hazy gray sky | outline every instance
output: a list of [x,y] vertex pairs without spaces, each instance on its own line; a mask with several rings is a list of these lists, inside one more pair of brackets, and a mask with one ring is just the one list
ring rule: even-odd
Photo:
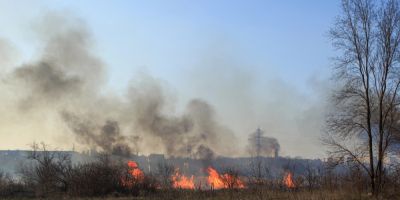
[[[94,43],[93,52],[103,63],[106,71],[104,93],[111,91],[118,96],[124,96],[129,85],[142,76],[149,76],[161,81],[171,97],[170,109],[174,113],[182,112],[187,102],[193,98],[199,98],[208,102],[215,110],[217,121],[232,130],[238,139],[237,146],[243,149],[246,144],[248,135],[258,127],[264,129],[267,135],[277,138],[281,145],[281,153],[288,156],[319,157],[324,155],[319,144],[319,138],[324,119],[329,76],[331,63],[330,58],[335,54],[326,33],[339,12],[339,2],[314,0],[308,1],[293,0],[281,1],[107,1],[76,0],[66,1],[53,0],[44,1],[0,0],[0,24],[2,28],[0,35],[0,61],[3,77],[17,66],[35,60],[43,47],[43,39],[47,35],[40,27],[42,16],[52,12],[85,23]],[[44,111],[22,116],[15,113],[3,114],[0,124],[0,149],[26,148],[29,141],[46,141],[62,148],[70,148],[74,142],[64,134],[59,134],[59,127],[54,125],[53,114]],[[0,110],[7,111],[20,91],[4,90],[3,95],[7,97]],[[22,119],[22,124],[14,123]]]

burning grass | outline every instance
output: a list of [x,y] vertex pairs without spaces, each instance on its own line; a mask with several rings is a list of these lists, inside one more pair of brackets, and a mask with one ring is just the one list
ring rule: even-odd
[[287,172],[283,180],[283,184],[288,188],[295,188],[295,185],[293,181],[293,174],[291,172]]
[[[176,168],[170,178],[172,188],[177,189],[193,190],[196,189],[202,190],[229,189],[242,189],[246,187],[244,181],[241,180],[236,172],[231,169],[224,173],[220,174],[217,170],[212,167],[208,167],[206,171],[207,171],[208,175],[200,176],[193,176],[195,175],[188,176],[180,172],[179,168]],[[128,171],[128,176],[121,178],[122,185],[128,188],[132,187],[133,185],[142,183],[145,179],[145,175],[136,162],[132,161],[127,161]],[[160,187],[157,188],[160,189]]]
[[[157,174],[145,173],[135,161],[112,162],[107,159],[101,159],[100,161],[74,166],[64,179],[66,187],[57,179],[50,179],[51,183],[46,179],[35,179],[40,177],[31,177],[32,173],[25,178],[36,178],[27,180],[40,180],[36,182],[21,182],[7,190],[2,190],[0,185],[0,197],[6,197],[10,199],[19,199],[15,196],[60,199],[85,199],[82,197],[91,197],[86,199],[94,199],[98,197],[102,199],[299,199],[327,199],[373,199],[367,193],[367,188],[360,188],[354,187],[355,182],[345,182],[343,178],[337,185],[333,181],[341,179],[331,179],[327,176],[321,178],[319,184],[315,185],[306,184],[306,179],[297,173],[288,170],[280,177],[262,182],[252,182],[249,177],[239,175],[237,171],[232,168],[224,169],[209,167],[192,175],[185,169],[181,171],[177,168],[172,168],[171,173],[167,177],[171,181],[169,186],[163,185]],[[397,187],[393,187],[393,191],[386,191],[384,199],[400,199]],[[5,191],[10,191],[8,195],[1,194]],[[58,174],[53,174],[59,178],[64,178]],[[35,168],[42,172],[44,168]]]
[[172,175],[172,187],[176,189],[188,189],[192,190],[195,189],[194,175],[193,177],[193,174],[190,178],[182,174],[181,175],[178,168],[177,168],[174,175]]
[[232,173],[229,173],[219,174],[214,168],[210,167],[208,167],[207,171],[209,175],[207,179],[208,183],[208,184],[211,188],[212,189],[234,189],[245,188],[245,185],[243,181],[238,177],[237,173],[236,173],[231,170],[228,171]]
[[130,168],[129,171],[131,175],[135,178],[139,180],[142,180],[144,178],[144,174],[142,170],[140,169],[139,168],[137,163],[133,161],[128,161],[128,167]]

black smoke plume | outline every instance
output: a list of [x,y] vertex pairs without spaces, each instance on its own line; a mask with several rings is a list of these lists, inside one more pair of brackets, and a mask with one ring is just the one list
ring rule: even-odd
[[189,156],[201,159],[213,159],[217,154],[229,155],[235,150],[231,145],[235,135],[228,129],[217,122],[214,109],[205,100],[195,99],[190,101],[183,113],[177,113],[173,110],[168,110],[174,103],[169,101],[170,95],[160,81],[148,76],[141,77],[132,81],[126,96],[105,93],[105,84],[106,71],[102,61],[93,52],[93,41],[86,26],[80,20],[76,21],[59,16],[49,15],[44,17],[39,33],[43,45],[37,58],[32,61],[16,67],[7,78],[6,82],[18,90],[21,95],[18,98],[18,108],[22,115],[38,112],[47,114],[55,112],[61,122],[53,123],[61,130],[66,129],[67,134],[73,133],[74,139],[83,149],[88,148],[113,154],[128,156],[132,154],[132,149],[136,153],[140,152],[157,153],[163,152],[170,156]]

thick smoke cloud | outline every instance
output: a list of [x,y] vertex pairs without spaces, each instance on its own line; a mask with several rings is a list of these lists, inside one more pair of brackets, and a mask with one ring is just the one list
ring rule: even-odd
[[35,103],[45,100],[48,102],[52,102],[56,101],[60,98],[64,98],[70,94],[79,92],[82,84],[82,81],[78,77],[68,76],[63,72],[56,67],[55,68],[56,63],[40,62],[39,63],[32,65],[23,66],[15,70],[14,77],[19,81],[26,87],[27,87],[30,93],[22,103],[24,108],[34,106]]
[[[149,75],[137,74],[128,86],[128,90],[117,94],[107,86],[107,66],[96,55],[96,47],[90,32],[83,21],[69,17],[50,14],[37,21],[35,27],[38,37],[38,47],[32,56],[11,67],[15,60],[14,50],[7,40],[0,40],[0,97],[2,101],[0,108],[0,136],[3,142],[2,148],[23,148],[33,141],[42,141],[64,149],[71,149],[74,143],[78,150],[96,149],[100,151],[108,151],[117,153],[119,149],[128,149],[134,153],[164,153],[176,156],[190,156],[200,158],[211,158],[217,155],[234,155],[247,156],[246,143],[248,136],[258,126],[264,129],[267,137],[277,139],[280,143],[282,155],[301,155],[314,158],[318,152],[323,152],[318,139],[324,122],[324,111],[328,106],[325,102],[329,85],[320,74],[315,74],[306,86],[297,86],[284,80],[295,76],[287,76],[286,72],[279,74],[279,66],[259,61],[257,55],[243,58],[243,48],[234,45],[234,41],[227,41],[228,46],[221,45],[220,37],[210,48],[200,52],[190,63],[185,63],[190,69],[176,72],[181,84],[174,85],[180,96],[178,102],[174,92],[166,83]],[[116,128],[110,128],[111,134],[104,134],[103,127],[111,125]],[[296,65],[291,73],[297,73]],[[202,99],[191,99],[199,96]],[[221,124],[229,124],[228,128]]]
[[[16,112],[20,116],[28,116],[27,120],[39,121],[35,116],[45,116],[51,118],[48,122],[66,138],[72,138],[83,149],[91,149],[119,155],[128,156],[134,152],[151,153],[165,153],[170,156],[189,156],[201,159],[210,159],[218,155],[235,155],[235,150],[230,146],[235,139],[233,132],[216,121],[214,109],[206,101],[198,99],[190,100],[186,108],[181,114],[172,109],[174,103],[168,90],[161,82],[149,76],[144,76],[132,81],[126,96],[119,96],[105,90],[106,69],[101,60],[95,56],[91,37],[84,23],[71,19],[67,19],[61,16],[46,15],[39,26],[40,41],[44,42],[37,59],[16,67],[4,80],[7,85],[4,90],[11,88],[19,94],[16,98],[15,110],[8,108],[9,112]],[[41,132],[41,129],[31,130]]]
[[76,135],[78,141],[85,145],[89,145],[92,149],[96,149],[96,147],[100,147],[102,151],[115,155],[126,156],[131,156],[131,149],[125,136],[121,135],[119,125],[117,121],[113,121],[109,120],[105,121],[103,125],[97,124],[93,124],[93,120],[79,118],[79,117],[67,112],[63,112],[61,115],[65,121],[71,129]]
[[[221,154],[232,154],[234,152],[226,141],[232,140],[235,136],[230,130],[218,124],[214,117],[214,109],[205,101],[198,99],[191,100],[186,107],[185,111],[181,116],[177,116],[169,114],[165,114],[166,107],[166,94],[164,94],[160,84],[151,78],[147,78],[137,85],[130,88],[129,97],[130,97],[133,116],[134,120],[135,130],[155,139],[159,139],[164,147],[168,155],[183,156],[190,156],[203,159],[207,158],[211,158],[215,156],[213,150],[217,150]],[[224,137],[226,140],[222,140]]]
[[69,20],[61,16],[49,14],[41,20],[42,24],[38,25],[40,37],[40,41],[44,44],[40,51],[39,58],[31,62],[26,63],[16,68],[12,74],[10,82],[17,84],[25,95],[21,102],[21,108],[32,108],[44,104],[47,108],[49,105],[59,105],[63,103],[69,103],[74,99],[81,100],[85,98],[92,98],[99,89],[99,86],[103,85],[104,69],[101,60],[96,57],[92,52],[92,40],[88,31],[83,23],[71,19]]

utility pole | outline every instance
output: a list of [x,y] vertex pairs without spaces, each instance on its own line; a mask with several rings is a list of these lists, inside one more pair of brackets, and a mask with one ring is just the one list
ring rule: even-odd
[[262,134],[263,134],[261,129],[258,127],[256,131],[255,139],[256,145],[256,154],[257,158],[259,158],[261,153],[262,139]]

